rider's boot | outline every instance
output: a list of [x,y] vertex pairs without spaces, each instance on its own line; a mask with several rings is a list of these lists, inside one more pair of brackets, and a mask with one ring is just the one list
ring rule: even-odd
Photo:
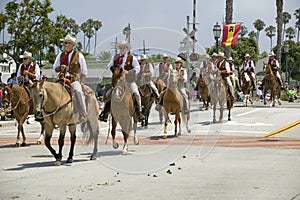
[[107,122],[109,113],[110,111],[110,106],[111,102],[110,100],[105,103],[103,111],[101,112],[98,119],[101,121],[106,122]]
[[135,95],[133,95],[137,103],[136,109],[138,116],[138,121],[140,122],[144,120],[145,118],[145,117],[142,112],[141,101],[141,99],[139,95],[135,93],[133,94]]

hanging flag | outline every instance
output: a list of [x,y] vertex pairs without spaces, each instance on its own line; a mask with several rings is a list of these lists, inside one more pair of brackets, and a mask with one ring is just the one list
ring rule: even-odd
[[240,29],[240,24],[224,24],[223,29],[223,30],[222,47],[229,46],[236,46],[238,38],[238,36]]

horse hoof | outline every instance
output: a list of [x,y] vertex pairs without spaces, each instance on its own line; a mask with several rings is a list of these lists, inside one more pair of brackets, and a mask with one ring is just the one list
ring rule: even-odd
[[135,145],[139,145],[139,140],[138,139],[134,139],[134,143]]
[[16,143],[15,146],[16,147],[20,147],[20,143]]
[[115,143],[112,145],[114,149],[118,149],[119,148],[119,144],[117,143]]
[[167,135],[163,135],[163,139],[167,139]]
[[54,166],[60,166],[61,165],[61,161],[58,160],[54,162]]
[[21,145],[21,147],[25,147],[26,145],[26,143],[24,141]]
[[122,153],[122,155],[128,155],[128,151],[127,150],[123,150]]
[[92,155],[90,158],[90,160],[96,160],[98,158],[96,156]]
[[191,129],[188,129],[188,133],[191,133]]
[[231,118],[228,118],[228,121],[231,121]]
[[72,158],[68,158],[66,162],[69,163],[73,163],[73,159]]

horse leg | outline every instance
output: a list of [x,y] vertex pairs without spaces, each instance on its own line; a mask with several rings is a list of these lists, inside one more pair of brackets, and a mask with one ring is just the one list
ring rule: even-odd
[[133,127],[134,133],[134,143],[135,145],[139,145],[139,141],[137,135],[137,126],[138,120],[135,116],[134,118],[134,123]]
[[95,121],[91,123],[89,122],[91,121],[88,121],[90,129],[91,129],[90,131],[92,132],[94,141],[94,146],[92,156],[91,154],[90,160],[96,160],[96,158],[98,150],[98,143],[99,127],[97,118],[93,118],[91,119]]
[[[52,148],[51,143],[50,143],[54,127],[52,125],[48,127],[45,127],[45,144],[46,146],[54,157],[55,157],[56,161],[58,158],[58,154],[56,154],[56,151]],[[53,164],[58,165],[60,164],[60,162],[56,162]]]
[[[66,126],[60,126],[59,129],[60,129],[59,140],[58,138],[59,151],[56,157],[56,160],[55,165],[57,166],[61,165],[62,155],[62,150],[64,145],[64,141],[66,130]],[[70,130],[71,136],[71,149],[72,147],[72,137],[74,140],[73,136],[74,137],[72,132]]]
[[213,123],[216,123],[216,102],[213,102]]
[[267,90],[265,88],[264,90],[264,94],[263,92],[264,98],[264,105],[266,105],[267,104],[266,99]]
[[[181,127],[181,116],[180,116],[180,113],[178,113],[176,118],[177,118],[178,128],[179,128],[178,136],[181,136],[181,132],[182,132],[182,127]],[[184,114],[184,115],[186,115]],[[186,117],[184,116],[184,117]]]
[[[26,146],[26,138],[24,130],[23,125],[28,115],[28,113],[25,113],[18,121],[18,135],[19,145],[20,143],[20,131],[22,135],[22,140],[23,140],[21,145],[20,146],[22,147]],[[17,144],[16,145],[17,147]]]
[[220,107],[220,111],[219,122],[222,123],[223,122],[223,118],[224,106],[224,102],[219,101]]
[[113,148],[115,149],[119,148],[119,144],[117,143],[115,139],[116,131],[117,122],[115,120],[113,116],[112,119],[112,128],[111,133],[113,141],[112,144]]
[[38,138],[37,143],[38,145],[41,144],[44,139],[44,134],[45,130],[44,126],[44,122],[40,122],[41,126],[41,131],[39,139]]
[[[70,124],[69,126],[69,130],[71,137],[70,139],[71,143],[70,148],[69,155],[67,159],[67,163],[71,163],[73,162],[74,148],[76,141],[76,125],[74,124]],[[62,143],[62,147],[60,143],[59,149],[60,147],[60,151],[59,154],[62,155],[61,153],[63,152],[61,152],[63,145]],[[62,139],[60,136],[60,140],[64,140],[64,136],[66,135],[63,135]],[[64,134],[66,131],[65,129],[65,131]],[[61,133],[60,135],[62,135]]]
[[163,122],[163,114],[164,116],[163,111],[159,111],[159,116],[160,124],[164,123]]

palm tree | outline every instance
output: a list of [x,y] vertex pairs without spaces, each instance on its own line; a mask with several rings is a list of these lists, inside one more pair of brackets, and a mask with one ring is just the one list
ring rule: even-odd
[[253,23],[253,24],[256,30],[257,30],[256,37],[257,42],[259,45],[259,35],[260,31],[264,29],[265,25],[265,24],[262,20],[258,19]]
[[246,26],[242,25],[241,24],[240,32],[241,33],[239,33],[242,38],[248,33],[248,30]]
[[249,38],[252,38],[256,40],[257,38],[257,33],[254,31],[252,31],[248,34]]
[[296,23],[295,27],[297,30],[297,44],[299,42],[299,38],[300,24],[300,8],[296,9],[298,10],[295,10],[294,16],[296,17]]
[[6,15],[5,14],[1,12],[0,15],[0,23],[1,21],[0,26],[0,34],[2,31],[3,37],[3,45],[4,43],[4,33],[5,25],[7,18],[6,20]]
[[278,60],[280,61],[281,59],[281,50],[282,36],[282,32],[283,16],[283,0],[276,0],[277,15],[276,19],[277,25],[277,48],[276,55]]
[[101,51],[99,55],[97,57],[100,61],[105,62],[106,61],[110,61],[111,57],[112,57],[112,53],[109,51]]
[[272,37],[275,36],[276,28],[273,26],[272,25],[268,26],[265,30],[266,34],[266,36],[270,38],[270,51],[272,51]]
[[282,40],[284,40],[285,31],[286,27],[286,24],[289,23],[290,19],[291,19],[291,15],[287,12],[283,12],[282,17],[283,15],[283,33],[282,37],[283,35]]
[[286,37],[290,40],[291,40],[295,37],[295,33],[296,33],[295,29],[291,27],[290,27],[286,29]]
[[94,22],[95,36],[94,52],[94,56],[96,51],[97,37],[97,32],[102,26],[102,22],[98,20],[95,20]]

